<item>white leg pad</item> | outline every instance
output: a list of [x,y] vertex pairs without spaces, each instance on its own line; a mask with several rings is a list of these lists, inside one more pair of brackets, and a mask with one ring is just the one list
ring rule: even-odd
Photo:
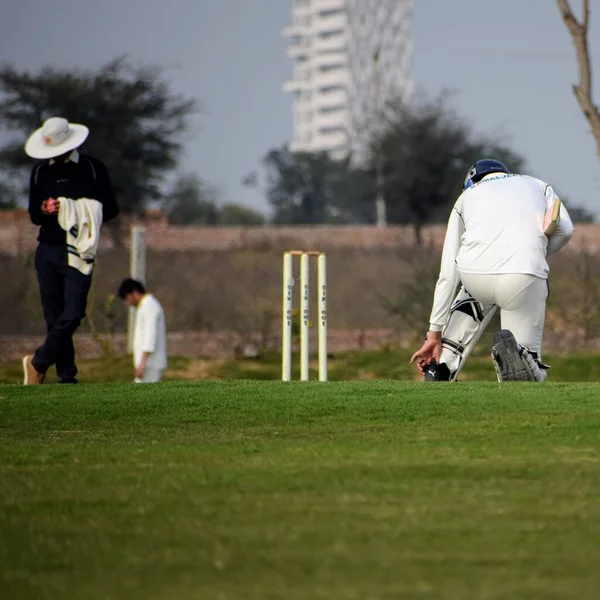
[[493,316],[497,308],[494,304],[484,305],[476,301],[462,286],[452,306],[448,321],[442,332],[442,352],[439,362],[447,365],[451,374],[450,380],[455,381],[460,373],[465,363]]

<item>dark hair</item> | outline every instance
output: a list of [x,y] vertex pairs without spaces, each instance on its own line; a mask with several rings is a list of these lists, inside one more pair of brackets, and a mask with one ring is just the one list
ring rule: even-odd
[[118,296],[123,299],[128,295],[136,291],[144,295],[146,292],[144,285],[140,282],[131,278],[126,278],[120,285],[118,292]]

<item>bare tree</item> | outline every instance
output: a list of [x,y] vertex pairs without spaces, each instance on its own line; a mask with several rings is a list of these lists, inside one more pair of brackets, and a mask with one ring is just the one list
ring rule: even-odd
[[597,146],[597,153],[600,158],[600,111],[593,101],[592,92],[592,74],[588,43],[588,34],[590,17],[589,0],[583,0],[583,13],[581,22],[574,15],[569,0],[557,0],[557,4],[562,17],[571,35],[576,52],[579,74],[579,83],[573,86],[574,93],[582,111],[589,123]]

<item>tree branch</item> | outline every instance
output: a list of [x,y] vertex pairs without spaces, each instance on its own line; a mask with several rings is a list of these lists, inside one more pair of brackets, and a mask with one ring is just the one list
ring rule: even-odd
[[592,75],[588,43],[588,36],[590,16],[589,0],[583,0],[583,15],[581,23],[575,17],[568,0],[557,0],[557,4],[563,20],[571,35],[576,51],[579,75],[579,83],[573,86],[574,94],[584,115],[589,123],[596,142],[597,153],[600,158],[600,111],[593,101]]

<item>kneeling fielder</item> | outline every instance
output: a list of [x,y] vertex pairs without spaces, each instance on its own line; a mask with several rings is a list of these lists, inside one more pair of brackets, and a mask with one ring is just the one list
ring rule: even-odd
[[[547,377],[546,366],[541,361],[542,341],[548,292],[547,281],[549,269],[546,257],[562,248],[570,239],[574,230],[569,214],[549,184],[529,176],[511,174],[500,161],[485,159],[474,164],[466,177],[463,190],[451,212],[444,244],[440,272],[435,291],[429,330],[425,344],[411,357],[427,381],[456,380],[465,362],[498,307],[502,329],[495,334],[492,356],[499,381],[512,380],[544,381]],[[461,288],[453,303],[453,298],[459,283]]]

